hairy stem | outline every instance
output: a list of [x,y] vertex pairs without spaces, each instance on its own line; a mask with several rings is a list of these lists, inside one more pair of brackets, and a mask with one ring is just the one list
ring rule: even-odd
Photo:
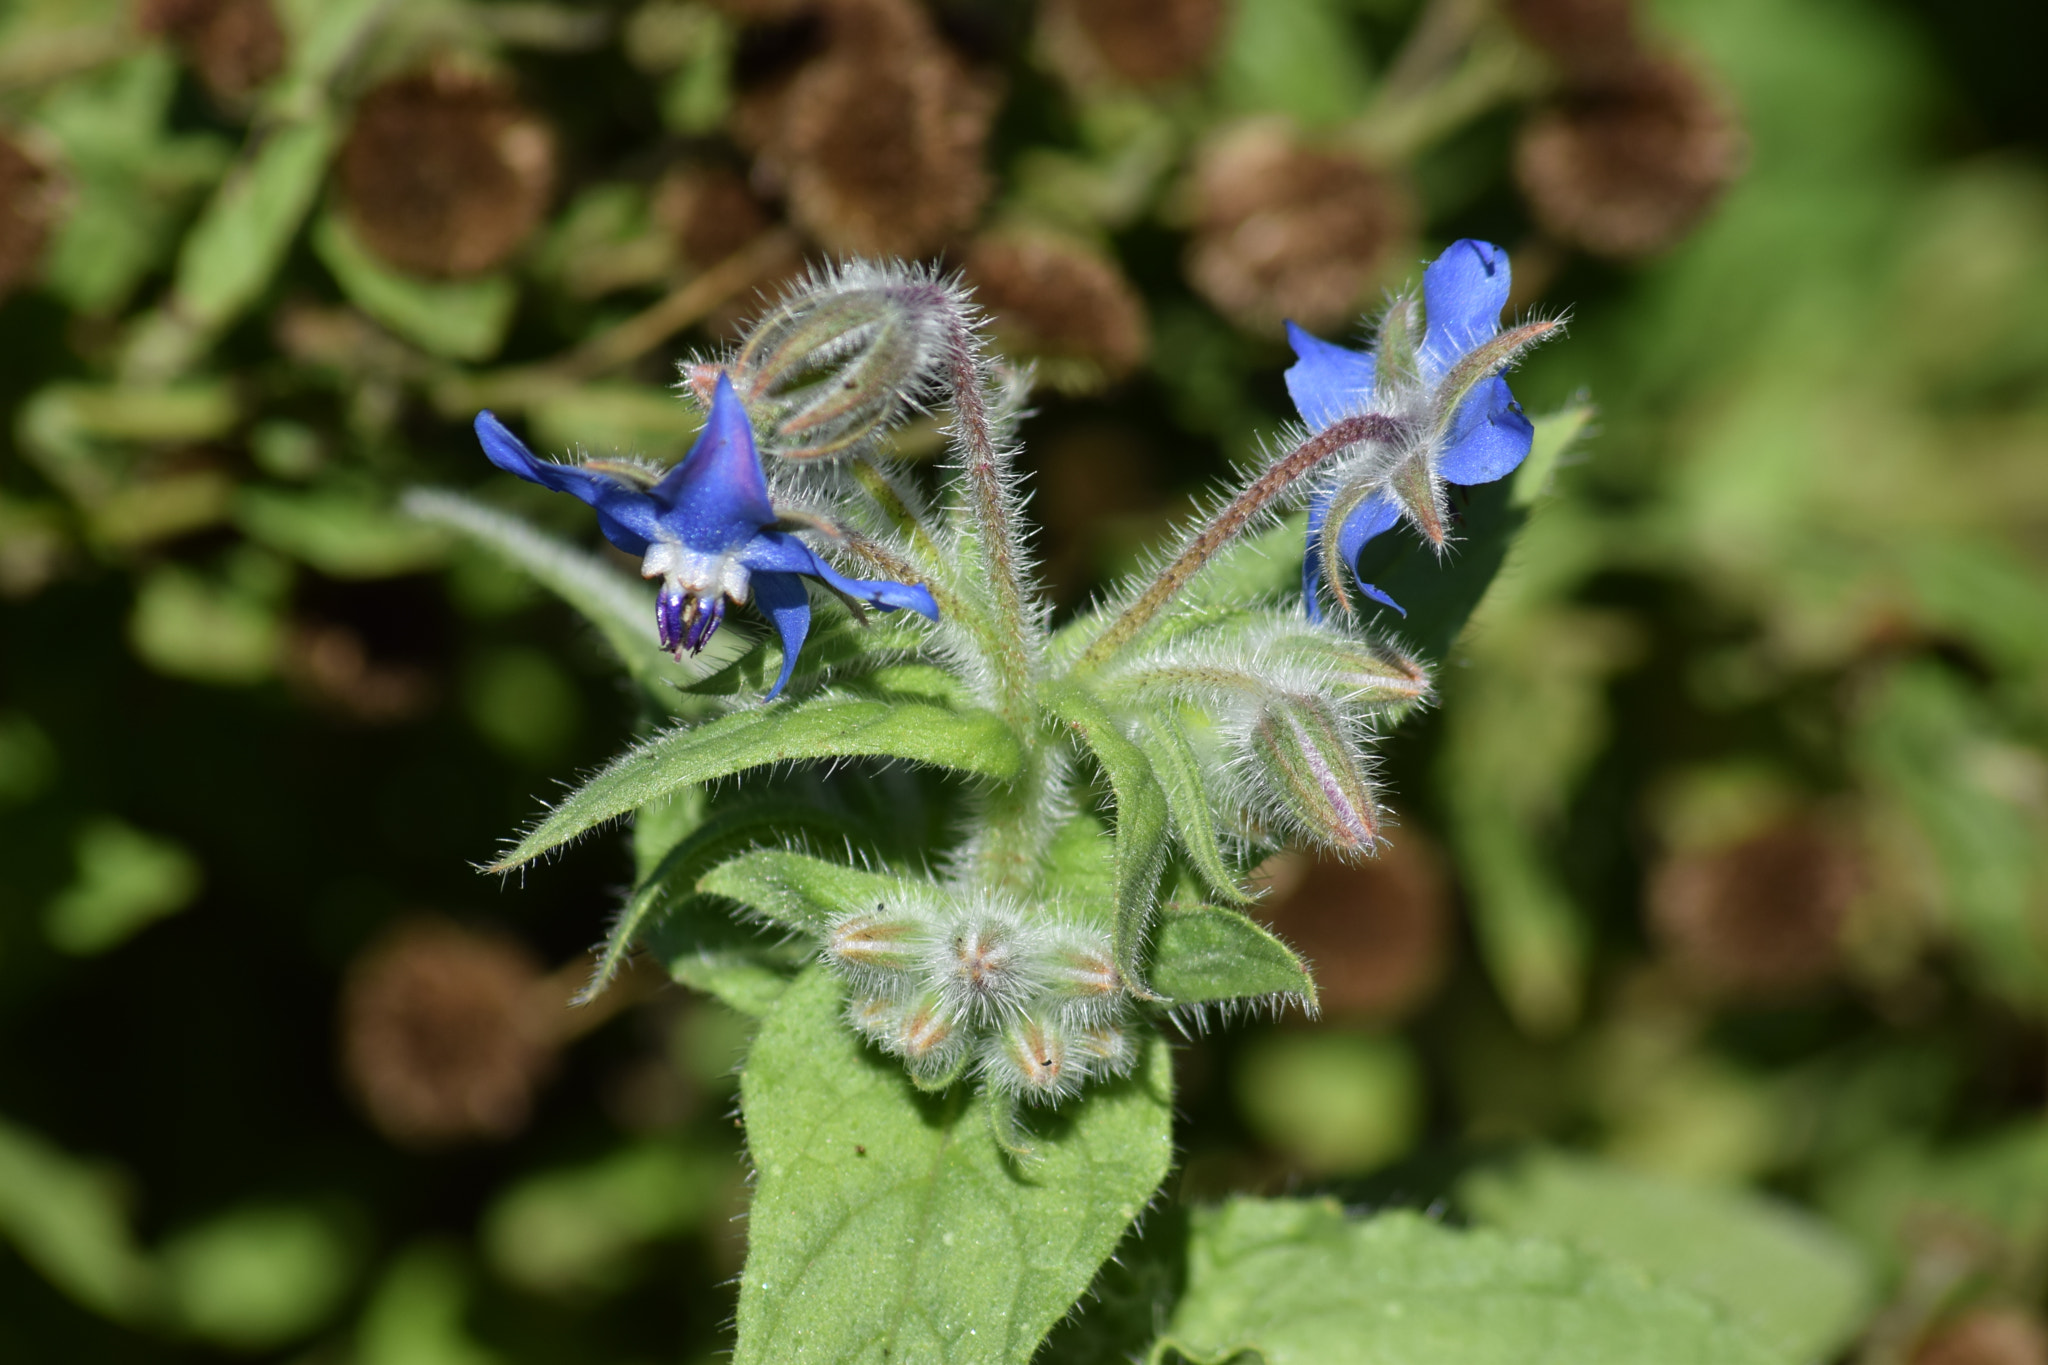
[[1396,444],[1404,435],[1398,421],[1383,414],[1365,414],[1343,418],[1312,436],[1264,472],[1192,538],[1180,554],[1129,607],[1091,643],[1078,662],[1079,670],[1098,668],[1139,635],[1170,599],[1218,552],[1239,535],[1290,486],[1340,451],[1368,441]]

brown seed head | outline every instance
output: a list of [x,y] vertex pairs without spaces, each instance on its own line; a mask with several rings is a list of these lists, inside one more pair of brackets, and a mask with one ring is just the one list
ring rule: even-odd
[[417,1147],[510,1136],[526,1124],[535,1090],[555,1058],[557,1031],[550,1026],[562,1000],[548,996],[540,964],[521,944],[503,936],[476,932],[439,919],[420,919],[400,926],[360,955],[349,969],[341,1000],[342,1063],[345,1076],[377,1128],[393,1141]]
[[2018,1308],[1987,1308],[1972,1309],[1936,1331],[1913,1353],[1911,1365],[2048,1365],[2048,1328],[2039,1317]]
[[1208,62],[1221,35],[1226,10],[1221,0],[1054,0],[1042,15],[1047,42],[1059,66],[1083,84],[1113,78],[1136,85],[1163,84],[1195,74]]
[[1393,1019],[1406,1015],[1425,1000],[1441,980],[1448,956],[1451,915],[1447,883],[1439,854],[1415,828],[1400,827],[1375,859],[1354,863],[1290,853],[1276,878],[1278,895],[1263,911],[1275,931],[1313,963],[1319,996],[1326,1013],[1339,1018]]
[[1687,64],[1668,58],[1644,58],[1612,76],[1571,86],[1521,127],[1515,154],[1515,174],[1536,218],[1552,235],[1600,255],[1626,259],[1649,255],[1676,243],[1702,219],[1741,170],[1746,148],[1741,128],[1721,97]]
[[1861,859],[1845,838],[1811,818],[1795,817],[1728,846],[1671,855],[1653,872],[1647,894],[1653,930],[1682,970],[1705,986],[1735,994],[1768,997],[1795,994],[1827,977],[1839,959],[1844,923],[1864,880]]
[[789,75],[742,101],[734,131],[760,153],[756,172],[784,187],[792,219],[831,251],[852,254],[914,256],[925,254],[972,225],[990,189],[981,156],[996,106],[995,92],[943,45],[924,10],[910,0],[831,0],[823,6],[823,48]]
[[367,246],[401,269],[432,276],[466,276],[488,271],[507,261],[542,222],[553,187],[556,169],[555,137],[546,123],[517,102],[509,88],[494,79],[441,67],[380,85],[362,99],[339,157],[338,182],[348,219]]
[[287,39],[269,0],[139,0],[135,22],[142,31],[167,37],[194,69],[212,96],[225,103],[240,101],[284,68]]
[[56,212],[55,183],[47,168],[13,139],[0,134],[0,299],[4,299],[34,274],[50,234]]
[[694,270],[708,270],[748,244],[774,224],[770,211],[756,198],[741,175],[729,167],[713,165],[688,165],[675,168],[665,176],[655,194],[653,212],[657,221],[667,231],[681,260]]
[[1048,234],[1011,232],[978,237],[965,252],[964,272],[979,304],[988,309],[999,348],[1009,355],[1046,361],[1053,382],[1064,387],[1085,387],[1088,377],[1113,380],[1125,376],[1144,360],[1149,342],[1143,302],[1115,264],[1083,245]]
[[1304,145],[1282,124],[1263,122],[1238,129],[1201,153],[1193,178],[1195,229],[1186,260],[1188,279],[1212,304],[1247,330],[1271,331],[1286,317],[1314,331],[1348,322],[1359,302],[1410,235],[1412,214],[1407,196],[1396,182],[1345,153]]
[[1552,60],[1561,71],[1577,77],[1617,71],[1635,61],[1640,51],[1637,39],[1634,0],[1503,0],[1507,17],[1522,37]]

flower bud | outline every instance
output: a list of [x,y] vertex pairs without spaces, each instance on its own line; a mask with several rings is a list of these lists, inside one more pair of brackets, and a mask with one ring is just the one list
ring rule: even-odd
[[914,972],[921,960],[923,926],[911,920],[889,915],[878,905],[874,912],[844,916],[832,926],[825,943],[826,957],[850,979],[880,990]]
[[1384,642],[1327,632],[1321,634],[1303,648],[1305,653],[1331,670],[1331,682],[1347,704],[1377,710],[1395,711],[1429,698],[1432,683],[1427,665]]
[[1406,192],[1393,180],[1344,152],[1305,145],[1282,124],[1262,121],[1244,126],[1210,146],[1198,158],[1193,181],[1195,228],[1186,259],[1186,275],[1199,293],[1242,328],[1265,332],[1289,318],[1313,332],[1348,323],[1357,306],[1410,235],[1413,215]]
[[1048,998],[1058,1003],[1063,1018],[1076,1023],[1102,1018],[1116,1010],[1122,999],[1123,983],[1115,964],[1113,942],[1108,934],[1091,929],[1066,927],[1055,932],[1044,956],[1043,989]]
[[[814,459],[846,454],[880,435],[912,410],[937,384],[949,334],[964,321],[963,305],[949,286],[904,270],[856,264],[818,274],[753,325],[731,369],[763,451],[789,459]],[[717,372],[717,366],[697,366],[689,378],[701,391]]]
[[1127,375],[1143,361],[1149,344],[1143,301],[1113,262],[1080,243],[1045,232],[1007,232],[980,236],[967,250],[963,272],[978,304],[987,310],[998,350],[1009,357],[1037,361],[1044,381],[1067,392],[1084,392]]
[[1087,1025],[1076,1030],[1073,1039],[1073,1053],[1085,1063],[1089,1074],[1101,1076],[1125,1076],[1134,1068],[1138,1059],[1138,1047],[1135,1039],[1127,1028],[1113,1023]]
[[1084,1060],[1073,1055],[1069,1033],[1055,1022],[1031,1016],[1021,1016],[1007,1023],[992,1041],[981,1066],[984,1076],[997,1090],[1039,1102],[1054,1102],[1077,1093],[1088,1072]]
[[1366,770],[1364,751],[1334,707],[1319,697],[1283,694],[1269,701],[1251,727],[1245,743],[1259,786],[1282,805],[1291,822],[1312,839],[1342,852],[1369,855],[1376,845],[1378,826],[1377,794]]
[[927,978],[952,1014],[984,1023],[1005,1017],[1022,1008],[1039,986],[1039,963],[1027,930],[1019,918],[1005,911],[976,909],[960,916],[929,948],[925,958]]
[[1643,58],[1612,75],[1568,87],[1558,100],[1523,125],[1514,155],[1516,176],[1537,220],[1553,235],[1597,254],[1617,258],[1641,258],[1678,242],[1707,213],[1739,171],[1745,150],[1741,129],[1722,100],[1692,68],[1671,58]]
[[935,992],[925,991],[906,998],[889,991],[856,993],[848,1003],[847,1018],[851,1026],[892,1054],[902,1058],[909,1073],[921,1085],[936,1086],[948,1083],[957,1073],[971,1040],[971,1031],[964,1020]]
[[511,258],[543,220],[557,173],[555,139],[547,124],[517,102],[508,86],[494,79],[445,66],[385,83],[362,98],[338,160],[338,188],[347,219],[367,247],[398,268],[429,276],[469,276],[493,270]]

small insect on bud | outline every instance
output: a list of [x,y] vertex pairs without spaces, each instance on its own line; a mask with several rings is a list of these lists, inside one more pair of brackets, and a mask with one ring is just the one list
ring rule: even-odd
[[921,953],[920,933],[922,926],[913,921],[889,916],[880,904],[874,911],[846,915],[831,927],[825,945],[828,958],[851,980],[879,987],[916,969]]
[[997,912],[977,911],[964,916],[932,946],[926,958],[929,977],[953,1013],[983,1022],[1003,1018],[1021,1008],[1037,988],[1038,965],[1027,946],[1024,926],[1013,916]]
[[1407,195],[1398,183],[1345,152],[1302,144],[1285,125],[1261,121],[1229,133],[1200,154],[1193,176],[1195,228],[1186,259],[1186,274],[1198,292],[1239,326],[1264,333],[1289,318],[1312,332],[1345,324],[1410,234],[1413,215]]
[[764,452],[788,459],[815,459],[851,453],[910,413],[937,383],[949,336],[964,317],[963,305],[949,286],[909,271],[857,263],[818,273],[753,326],[731,368]]
[[1072,1054],[1068,1033],[1054,1022],[1026,1016],[1018,1018],[1007,1024],[993,1041],[984,1063],[984,1074],[997,1089],[1039,1102],[1053,1102],[1077,1093],[1088,1069]]
[[1060,1004],[1061,1013],[1074,1023],[1099,1018],[1117,1008],[1124,985],[1115,965],[1113,944],[1109,936],[1093,929],[1070,928],[1060,931],[1046,954],[1044,991]]
[[1271,700],[1250,729],[1246,746],[1261,786],[1284,806],[1286,814],[1307,837],[1341,852],[1370,855],[1378,837],[1378,805],[1361,746],[1339,714],[1327,702],[1313,696],[1282,695]]

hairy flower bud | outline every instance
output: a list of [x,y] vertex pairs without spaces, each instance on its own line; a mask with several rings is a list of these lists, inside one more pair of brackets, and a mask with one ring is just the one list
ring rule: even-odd
[[874,912],[844,916],[835,923],[825,939],[825,955],[851,979],[881,990],[900,980],[906,980],[922,961],[924,925],[912,920],[890,915],[879,904]]
[[1289,318],[1312,331],[1344,324],[1411,233],[1413,214],[1406,194],[1395,181],[1344,152],[1302,144],[1285,125],[1263,121],[1243,126],[1208,147],[1199,157],[1193,181],[1195,228],[1186,259],[1187,278],[1205,298],[1242,327],[1264,333]]
[[991,1041],[982,1061],[982,1074],[997,1090],[1037,1102],[1056,1102],[1077,1093],[1088,1072],[1084,1059],[1075,1055],[1068,1031],[1057,1022],[1033,1016],[1022,1016],[1008,1022]]
[[1102,1018],[1115,1011],[1122,1002],[1123,982],[1115,964],[1113,942],[1108,934],[1095,930],[1068,926],[1053,932],[1045,952],[1044,985],[1046,996],[1057,1003],[1066,1019],[1076,1022]]
[[1281,804],[1290,821],[1306,836],[1341,852],[1371,854],[1378,838],[1378,804],[1361,744],[1335,709],[1320,697],[1283,694],[1269,701],[1250,728],[1244,744],[1259,788]]
[[347,218],[367,247],[398,268],[432,276],[467,276],[493,270],[511,258],[543,220],[556,175],[555,139],[547,123],[518,103],[509,87],[496,79],[445,66],[385,83],[363,97],[338,158],[338,185]]
[[1045,382],[1069,392],[1085,392],[1126,376],[1144,360],[1149,345],[1144,303],[1114,262],[1083,244],[1050,233],[1012,231],[978,237],[965,254],[964,274],[978,305],[987,310],[996,343],[1005,356],[1036,361]]
[[984,1023],[1006,1017],[1022,1007],[1040,985],[1037,936],[1012,911],[976,908],[963,913],[933,941],[925,956],[929,978],[950,1012]]
[[1536,219],[1555,236],[1600,255],[1626,259],[1652,254],[1677,242],[1701,220],[1740,171],[1745,139],[1723,100],[1692,67],[1675,59],[1645,57],[1614,73],[1568,86],[1558,99],[1523,125],[1516,147],[1515,172]]
[[1428,699],[1432,688],[1428,666],[1384,641],[1326,632],[1298,643],[1296,647],[1307,659],[1328,669],[1330,682],[1346,703],[1376,711],[1394,712]]
[[[818,272],[752,327],[730,368],[764,452],[790,459],[814,459],[851,453],[914,410],[938,382],[949,335],[965,322],[964,304],[947,284],[915,272],[858,263]],[[718,365],[699,365],[690,378],[701,390],[715,381]]]

